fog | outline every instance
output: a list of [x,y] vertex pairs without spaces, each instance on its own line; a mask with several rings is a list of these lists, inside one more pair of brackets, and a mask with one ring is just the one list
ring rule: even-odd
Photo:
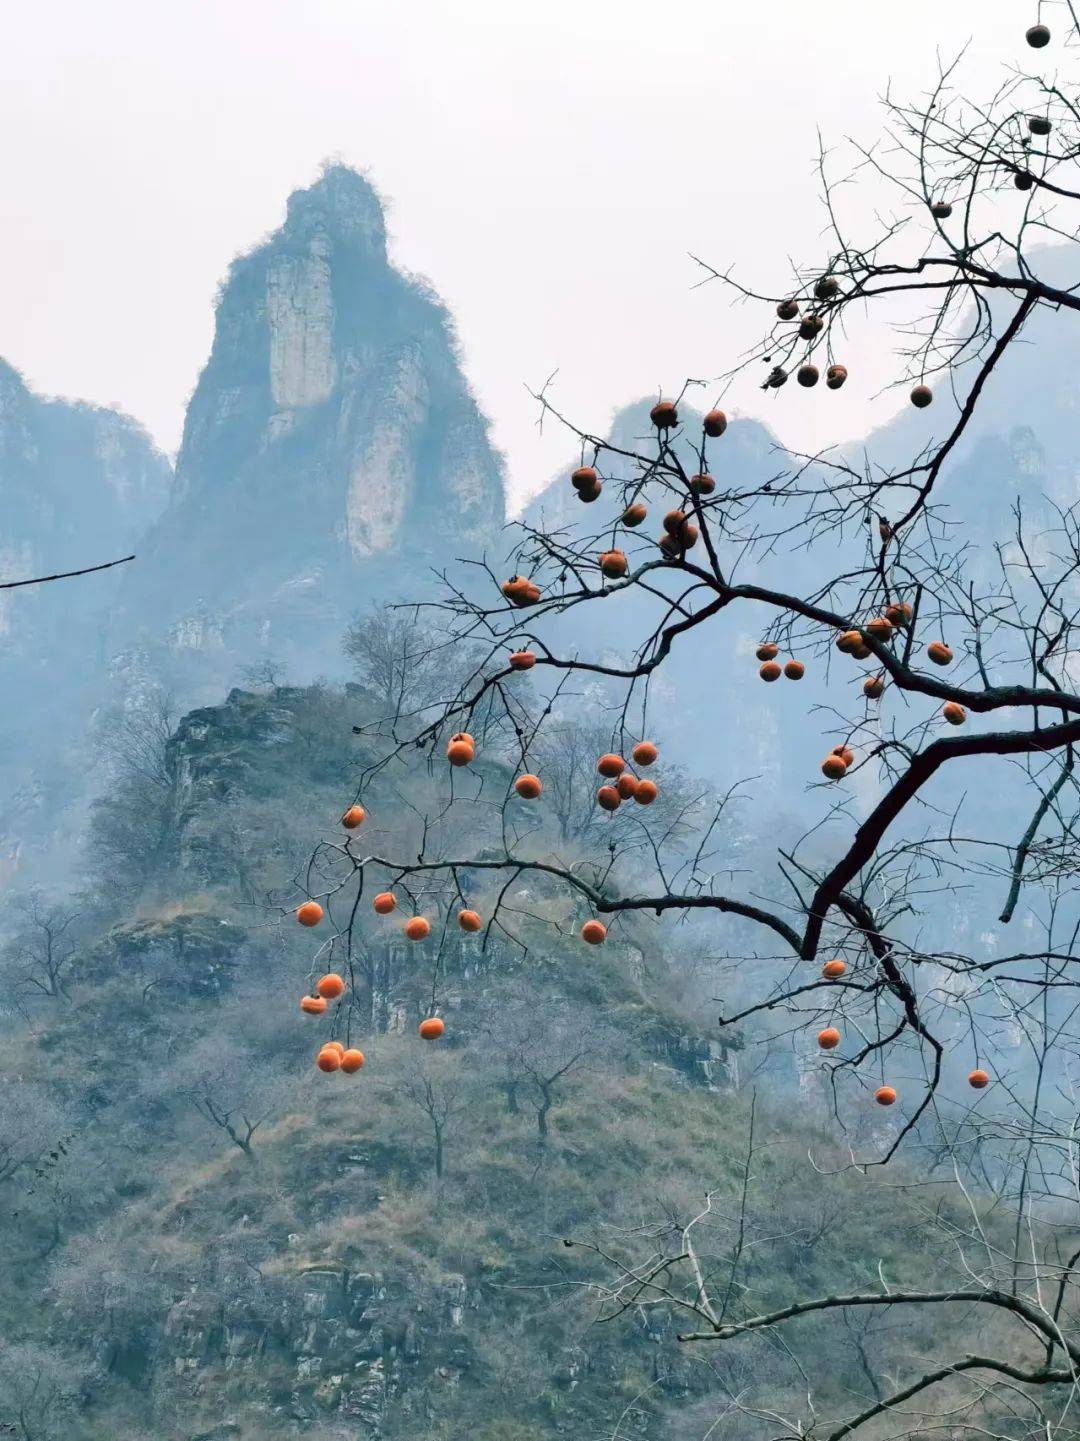
[[[850,0],[818,8],[786,0],[759,8],[680,0],[659,9],[596,0],[531,7],[421,0],[407,6],[359,0],[276,0],[147,4],[64,0],[48,7],[9,6],[0,72],[0,113],[8,139],[2,207],[5,285],[0,290],[0,352],[42,391],[121,406],[144,422],[166,451],[178,446],[185,403],[210,346],[213,294],[231,258],[280,222],[286,195],[333,156],[364,169],[389,201],[395,260],[430,279],[456,316],[468,375],[508,457],[511,500],[533,493],[566,453],[560,436],[537,436],[537,408],[527,392],[557,370],[556,398],[571,415],[595,429],[631,397],[728,371],[761,319],[701,279],[690,252],[753,281],[782,274],[787,257],[813,259],[823,218],[814,176],[818,126],[827,144],[875,134],[883,76],[903,93],[932,81],[934,48],[951,58],[980,26],[968,60],[972,89],[984,89],[1005,56],[1021,57],[1025,16],[1007,1],[870,7]],[[886,334],[860,342],[857,374],[827,406],[786,394],[780,430],[787,442],[806,447],[860,435],[896,408]],[[739,379],[724,398],[729,409],[776,420],[753,375]],[[844,200],[871,209],[877,192],[865,178]]]

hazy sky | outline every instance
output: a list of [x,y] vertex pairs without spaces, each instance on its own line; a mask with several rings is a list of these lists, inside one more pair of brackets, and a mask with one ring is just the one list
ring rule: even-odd
[[[760,319],[713,287],[696,290],[691,251],[766,286],[817,252],[822,220],[813,178],[817,126],[830,142],[875,135],[878,99],[889,77],[908,93],[933,79],[936,48],[948,55],[974,36],[967,73],[988,84],[1005,64],[1032,59],[1022,40],[1036,5],[1008,0],[767,0],[668,0],[659,6],[636,0],[457,0],[59,0],[31,7],[9,0],[0,57],[0,125],[5,136],[0,271],[0,352],[41,391],[119,405],[144,422],[165,449],[176,449],[186,400],[209,349],[214,291],[231,257],[280,223],[288,191],[313,179],[322,160],[336,157],[365,170],[387,198],[395,261],[429,278],[456,315],[469,377],[508,457],[515,496],[535,489],[569,450],[565,437],[536,435],[536,406],[524,390],[558,368],[556,399],[581,424],[600,430],[619,403],[689,377],[715,377],[732,366]],[[787,442],[805,447],[859,434],[900,402],[871,400],[888,377],[883,339],[860,339],[847,389],[766,397],[747,379],[727,397],[726,408],[765,416]],[[867,186],[850,203],[873,203]]]

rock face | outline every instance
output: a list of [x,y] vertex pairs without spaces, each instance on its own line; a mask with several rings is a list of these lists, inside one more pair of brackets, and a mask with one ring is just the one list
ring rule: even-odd
[[273,654],[301,681],[337,662],[341,632],[350,615],[374,596],[414,595],[430,563],[476,547],[503,523],[502,469],[461,371],[448,315],[429,290],[388,263],[382,206],[371,186],[357,173],[338,165],[289,199],[285,224],[270,239],[234,262],[219,297],[214,345],[191,402],[178,461],[174,501],[147,538],[139,571],[129,577],[112,647],[129,657],[142,651],[188,701],[216,699],[238,666]]

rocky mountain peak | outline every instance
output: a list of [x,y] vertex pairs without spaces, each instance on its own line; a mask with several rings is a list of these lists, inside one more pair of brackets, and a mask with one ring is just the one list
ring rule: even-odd
[[173,503],[147,538],[139,571],[130,578],[129,601],[115,631],[114,653],[138,644],[162,651],[162,638],[214,634],[218,661],[190,654],[182,663],[190,678],[171,682],[189,699],[212,697],[237,666],[269,650],[300,678],[337,665],[339,638],[346,622],[368,599],[403,592],[406,563],[414,582],[449,548],[465,554],[498,532],[505,516],[501,463],[488,438],[487,425],[463,375],[450,318],[430,288],[397,270],[388,260],[382,204],[369,181],[343,165],[332,165],[312,184],[289,197],[284,225],[233,263],[219,295],[213,347],[188,409]]
[[347,166],[336,164],[326,166],[318,180],[308,187],[293,192],[288,199],[286,217],[282,235],[302,243],[328,233],[343,239],[347,238],[376,258],[386,262],[386,234],[383,208],[375,188],[361,175]]

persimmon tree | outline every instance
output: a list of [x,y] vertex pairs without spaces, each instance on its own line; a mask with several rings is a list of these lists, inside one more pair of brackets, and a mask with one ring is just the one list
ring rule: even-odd
[[[646,1292],[692,1314],[686,1341],[703,1344],[776,1329],[804,1314],[912,1306],[999,1310],[1024,1342],[1006,1354],[963,1353],[893,1387],[825,1433],[836,1441],[890,1413],[910,1428],[910,1404],[948,1378],[976,1375],[978,1425],[1046,1435],[1066,1425],[1080,1353],[1070,1331],[1080,1257],[1074,1083],[1080,1036],[1076,1023],[1076,866],[1080,508],[1043,501],[1034,515],[1017,498],[1008,528],[978,551],[963,526],[984,499],[956,481],[957,451],[1019,342],[1049,343],[1080,301],[1070,280],[1080,196],[1080,87],[1060,77],[1080,37],[1071,4],[1023,33],[997,92],[979,104],[962,94],[958,65],[944,66],[931,93],[913,104],[886,97],[886,134],[837,173],[835,156],[820,156],[828,231],[818,256],[772,287],[757,288],[710,264],[705,275],[763,313],[763,338],[731,373],[755,365],[781,407],[790,381],[828,398],[858,374],[858,336],[877,323],[896,328],[897,377],[916,414],[914,447],[902,460],[786,450],[766,480],[728,470],[722,392],[690,433],[686,424],[692,385],[658,399],[640,445],[617,444],[572,422],[539,390],[542,418],[565,425],[581,450],[569,485],[582,505],[580,524],[521,523],[505,569],[485,560],[422,611],[462,667],[446,698],[396,710],[382,728],[386,752],[363,770],[356,802],[372,808],[379,783],[417,746],[446,771],[445,795],[395,855],[379,847],[373,825],[317,847],[299,883],[326,916],[313,973],[336,965],[352,979],[372,893],[393,894],[399,912],[430,917],[431,1009],[439,1008],[440,958],[458,909],[482,910],[485,937],[520,938],[522,909],[544,895],[551,927],[614,941],[632,916],[722,919],[745,997],[719,1024],[749,1028],[778,1023],[820,1049],[838,1123],[854,1137],[842,1166],[917,1165],[977,1188],[956,1277],[897,1292],[885,1282],[857,1293],[809,1297],[781,1312],[753,1313],[734,1286],[721,1306],[692,1245],[701,1217],[679,1226],[675,1247],[641,1264],[623,1261],[628,1295]],[[714,657],[734,626],[759,636],[760,681],[749,663],[742,683],[826,687],[814,713],[828,730],[820,774],[807,778],[805,842],[779,849],[770,877],[750,879],[733,867],[722,845],[737,796],[768,784],[752,778],[677,822],[650,809],[665,783],[656,682],[682,653]],[[570,847],[544,822],[543,757],[573,715],[610,723],[594,786],[607,830],[577,827]],[[965,949],[944,914],[943,896],[963,891],[994,939]],[[589,650],[591,614],[624,606],[629,628],[622,654]],[[853,177],[873,182],[874,214],[849,214]],[[1012,1075],[997,1061],[1005,1030],[1026,1050]],[[875,1124],[852,1122],[854,1099],[881,1105]],[[967,830],[959,790],[978,793],[974,825]],[[949,1078],[953,1056],[970,1083]]]

